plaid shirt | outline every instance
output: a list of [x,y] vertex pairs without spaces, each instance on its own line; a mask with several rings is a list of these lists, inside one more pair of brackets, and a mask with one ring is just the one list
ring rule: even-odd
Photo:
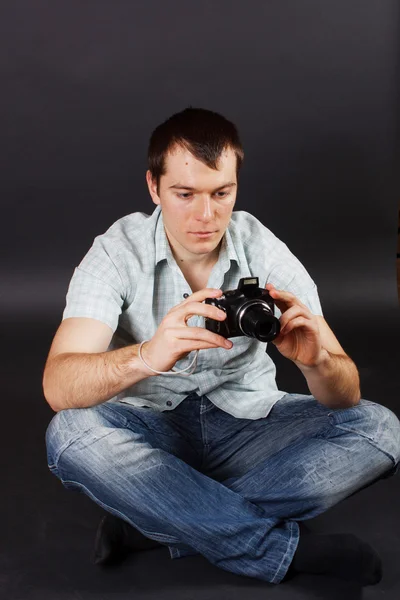
[[[103,234],[96,236],[91,247],[73,273],[68,289],[63,317],[88,317],[108,324],[114,333],[108,351],[151,339],[162,320],[171,308],[182,302],[184,295],[193,293],[173,256],[164,228],[161,208],[158,204],[151,215],[141,212],[134,212],[119,219]],[[238,418],[256,419],[267,416],[273,406],[286,392],[277,389],[275,364],[266,351],[266,344],[245,335],[232,338],[233,346],[229,351],[219,347],[199,350],[196,371],[189,376],[179,375],[170,376],[160,375],[144,379],[109,400],[122,402],[138,406],[147,406],[159,411],[172,410],[192,391],[205,395],[219,408]],[[223,237],[218,261],[214,266],[206,287],[227,290],[236,289],[241,277],[258,277],[260,288],[271,282],[276,288],[292,292],[315,314],[323,315],[316,285],[304,267],[283,242],[279,239],[255,217],[246,211],[233,211],[229,225]],[[194,358],[194,351],[173,366],[178,370],[188,367]],[[205,327],[204,316],[193,316],[186,322],[190,326]],[[282,314],[275,305],[275,315],[278,319]]]

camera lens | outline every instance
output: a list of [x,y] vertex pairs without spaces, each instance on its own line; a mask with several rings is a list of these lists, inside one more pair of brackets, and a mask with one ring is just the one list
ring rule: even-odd
[[241,316],[239,323],[242,330],[247,336],[254,337],[262,342],[267,342],[273,340],[279,334],[280,328],[279,320],[272,314],[268,306],[265,303],[261,302],[256,304],[253,304],[245,310]]

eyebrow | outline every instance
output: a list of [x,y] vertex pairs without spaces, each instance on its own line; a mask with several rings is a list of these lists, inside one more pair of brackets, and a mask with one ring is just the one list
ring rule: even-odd
[[[167,189],[184,189],[192,191],[196,191],[196,189],[192,187],[183,185],[178,182]],[[236,182],[228,182],[213,190],[215,192],[227,187],[231,187],[236,186]]]

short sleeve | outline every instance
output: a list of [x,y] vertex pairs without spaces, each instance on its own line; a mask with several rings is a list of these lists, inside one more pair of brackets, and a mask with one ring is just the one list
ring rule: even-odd
[[124,286],[121,276],[114,262],[100,240],[96,238],[91,248],[74,272],[70,281],[66,297],[66,305],[62,315],[63,320],[70,317],[86,317],[96,319],[108,325],[114,333],[117,327],[125,297]]
[[[285,287],[285,291],[291,292],[304,304],[308,307],[312,314],[319,315],[323,316],[323,313],[319,296],[317,287],[315,284],[310,288],[300,291],[297,289],[291,289],[290,285]],[[282,313],[276,305],[274,307],[274,315],[279,319]]]
[[317,287],[314,283],[314,286],[310,289],[306,290],[302,293],[298,294],[299,300],[305,304],[313,314],[323,316],[323,313],[319,296]]
[[[303,264],[299,260],[282,241],[277,240],[275,245],[277,258],[276,263],[267,278],[267,282],[273,283],[276,288],[290,292],[306,305],[313,314],[323,316],[323,314],[317,286],[313,279]],[[275,304],[275,315],[278,319],[282,314]]]

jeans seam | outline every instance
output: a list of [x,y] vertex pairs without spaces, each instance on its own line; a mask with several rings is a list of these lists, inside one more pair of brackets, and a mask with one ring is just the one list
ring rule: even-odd
[[[283,556],[281,561],[271,581],[271,583],[279,583],[282,579],[286,573],[281,577],[280,578],[280,573],[282,569],[282,565],[283,565],[286,558],[288,556],[291,545],[292,539],[293,541],[294,534],[293,530],[295,529],[296,525],[291,525],[290,530],[290,537],[288,542],[286,551]],[[293,557],[295,553],[297,548],[297,547],[296,546],[292,555]],[[293,521],[287,521],[292,524],[296,522]]]
[[338,424],[334,426],[348,433],[353,433],[358,435],[369,442],[370,444],[385,455],[393,462],[394,466],[396,466],[396,460],[394,456],[387,452],[381,447],[377,444],[373,438],[371,438],[363,433],[354,429],[345,427],[339,424]]
[[[116,509],[111,507],[100,500],[84,485],[74,480],[60,480],[66,484],[72,484],[84,489],[88,495],[90,497],[106,510],[109,512],[115,511],[111,514],[117,513],[120,518],[126,521],[127,519],[125,515]],[[167,534],[163,534],[158,532],[151,532],[142,528],[134,523],[134,527],[146,534],[153,536],[157,536],[157,538],[152,538],[162,542],[181,543],[181,541],[175,537]]]
[[[57,468],[58,466],[59,461],[62,454],[68,447],[70,445],[81,437],[81,433],[79,433],[76,437],[75,439],[70,439],[64,443],[61,447],[59,447],[55,455],[51,464],[52,467]],[[50,464],[48,463],[49,468],[50,468]]]
[[[56,454],[52,463],[53,467],[57,468],[62,454],[71,446],[76,442],[80,440],[86,433],[96,428],[94,427],[78,433],[75,437],[68,439],[58,450]],[[102,435],[102,439],[114,432],[114,427],[110,432],[103,436]],[[50,469],[50,465],[48,464],[48,465]]]

